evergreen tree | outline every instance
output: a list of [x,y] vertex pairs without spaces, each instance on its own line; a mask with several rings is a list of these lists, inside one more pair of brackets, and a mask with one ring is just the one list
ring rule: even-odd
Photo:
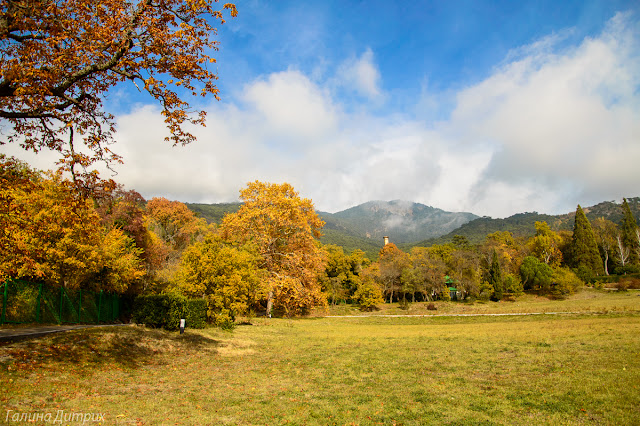
[[622,207],[624,216],[623,217],[621,225],[622,239],[622,243],[629,251],[629,258],[628,263],[636,265],[640,263],[639,255],[638,251],[640,243],[638,240],[637,232],[638,226],[627,201],[624,197]]
[[493,295],[492,299],[497,300],[501,300],[503,296],[504,288],[501,269],[499,264],[498,257],[496,250],[493,250],[492,262],[489,269],[489,283],[493,288]]
[[594,232],[589,221],[580,205],[578,205],[576,212],[571,248],[571,266],[577,270],[582,279],[587,280],[595,275],[603,275],[604,271],[602,262]]

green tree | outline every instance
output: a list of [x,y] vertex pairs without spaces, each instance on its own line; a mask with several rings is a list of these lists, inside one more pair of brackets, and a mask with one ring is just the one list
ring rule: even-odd
[[570,264],[584,280],[589,280],[591,277],[604,274],[604,270],[599,252],[596,238],[590,223],[580,205],[578,205],[576,212],[573,234],[570,252]]
[[621,231],[621,235],[622,245],[629,250],[628,263],[632,265],[636,265],[640,264],[640,239],[638,231],[638,226],[627,201],[624,197],[622,206],[623,212],[623,217],[620,229]]
[[493,294],[492,298],[495,300],[500,300],[503,298],[504,288],[504,284],[500,265],[497,252],[494,250],[490,267],[488,272],[489,282],[493,289]]
[[535,256],[526,256],[520,268],[520,272],[523,284],[525,290],[532,290],[539,291],[543,293],[549,292],[551,287],[551,279],[553,275],[553,269],[545,263],[540,261]]
[[609,265],[610,259],[615,255],[615,247],[617,243],[616,238],[618,231],[617,226],[613,222],[602,217],[595,219],[593,224],[593,228],[601,255],[601,259],[603,260],[603,269],[606,275],[609,275]]
[[521,280],[519,276],[514,274],[507,274],[504,278],[504,294],[516,297],[522,295],[523,291],[523,285]]

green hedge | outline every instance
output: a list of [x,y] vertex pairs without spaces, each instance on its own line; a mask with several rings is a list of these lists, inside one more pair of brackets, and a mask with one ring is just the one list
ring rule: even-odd
[[133,321],[138,324],[144,324],[150,327],[159,328],[163,328],[169,330],[179,330],[179,320],[185,318],[187,328],[205,328],[206,313],[207,309],[205,300],[199,299],[189,300],[183,296],[174,294],[162,294],[160,295],[154,295],[140,296],[135,299],[133,311]]
[[207,301],[204,299],[189,299],[187,303],[188,308],[185,319],[186,319],[186,327],[195,328],[205,328],[207,319]]

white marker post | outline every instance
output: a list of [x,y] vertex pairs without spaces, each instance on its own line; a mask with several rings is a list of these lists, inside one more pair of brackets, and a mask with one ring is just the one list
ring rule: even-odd
[[185,319],[180,319],[179,327],[180,329],[180,334],[182,334],[184,333],[185,325],[186,322]]

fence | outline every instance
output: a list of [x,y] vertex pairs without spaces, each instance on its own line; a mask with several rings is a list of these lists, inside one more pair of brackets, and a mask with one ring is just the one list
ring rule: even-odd
[[41,283],[35,283],[18,280],[10,280],[0,285],[0,325],[6,323],[58,323],[89,323],[112,322],[119,318],[122,308],[122,300],[119,295],[85,290],[69,290],[62,288],[51,288]]

